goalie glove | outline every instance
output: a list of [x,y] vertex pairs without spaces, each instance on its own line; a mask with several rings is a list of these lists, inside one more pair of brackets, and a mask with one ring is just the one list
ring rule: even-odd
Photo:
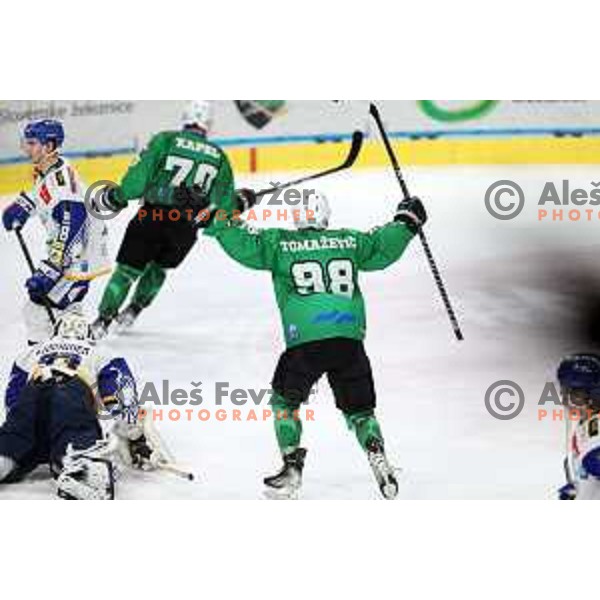
[[131,424],[121,420],[117,420],[110,429],[108,435],[115,440],[116,452],[119,457],[124,464],[130,467],[143,470],[148,470],[154,468],[152,463],[154,451],[150,446],[143,432],[143,428],[139,423]]
[[140,411],[138,420],[133,423],[122,418],[118,412],[114,412],[116,419],[108,432],[109,437],[115,439],[116,452],[123,463],[130,467],[142,470],[154,470],[162,464],[172,462],[172,459],[157,433],[151,424],[151,415],[147,415],[144,411]]
[[428,218],[425,208],[421,200],[417,197],[411,197],[404,200],[398,204],[394,220],[395,221],[404,223],[414,234],[427,222]]

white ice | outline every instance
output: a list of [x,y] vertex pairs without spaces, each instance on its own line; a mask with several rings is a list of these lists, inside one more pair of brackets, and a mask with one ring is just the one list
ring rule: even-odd
[[[385,271],[361,276],[368,309],[367,347],[375,373],[379,414],[391,461],[402,467],[401,499],[487,498],[551,498],[562,477],[563,424],[537,418],[537,402],[545,382],[551,380],[557,361],[565,351],[581,350],[552,326],[568,316],[569,306],[544,275],[558,257],[587,260],[594,252],[600,222],[536,222],[537,200],[545,181],[567,179],[586,190],[597,176],[592,166],[532,167],[528,166],[409,168],[408,185],[426,201],[430,216],[427,233],[467,338],[459,344],[454,338],[417,239],[398,263]],[[260,499],[262,477],[281,466],[271,422],[260,418],[256,421],[232,422],[233,403],[224,402],[228,420],[216,421],[215,382],[230,382],[230,388],[267,388],[283,344],[269,274],[247,270],[229,259],[214,240],[202,238],[181,269],[171,275],[163,292],[130,333],[109,339],[108,348],[130,360],[140,380],[191,390],[191,382],[202,381],[203,407],[212,413],[210,421],[169,421],[166,417],[157,425],[180,462],[190,466],[199,476],[194,484],[160,473],[126,473],[117,485],[120,499],[165,498]],[[309,499],[374,499],[379,497],[365,458],[334,405],[325,381],[321,381],[311,406],[316,420],[306,424],[303,443],[308,449],[303,498]],[[354,170],[322,180],[317,186],[328,194],[334,213],[333,226],[367,229],[390,218],[400,193],[390,170]],[[0,387],[4,389],[13,358],[25,340],[20,308],[27,271],[15,239],[4,232],[0,236],[2,289],[0,319]],[[483,198],[488,185],[499,179],[514,179],[524,188],[528,201],[522,214],[513,221],[496,221],[486,211]],[[484,406],[484,392],[494,381],[512,379],[524,389],[527,399],[524,411],[515,420],[499,421],[490,416]],[[0,498],[51,498],[51,483],[42,472],[21,484],[0,488]],[[42,237],[38,223],[27,225],[26,236],[39,259]],[[238,185],[261,185],[291,176],[277,173],[238,181]],[[128,215],[110,222],[114,250],[118,246]],[[88,306],[92,316],[105,281],[95,284]],[[252,402],[240,408],[247,416]]]

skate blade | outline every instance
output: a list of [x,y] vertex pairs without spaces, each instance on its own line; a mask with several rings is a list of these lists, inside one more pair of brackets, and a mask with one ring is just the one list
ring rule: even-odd
[[380,489],[381,493],[386,500],[394,500],[398,497],[399,489],[398,482],[387,481],[381,485]]
[[373,471],[377,483],[381,494],[385,500],[396,500],[399,494],[399,478],[403,473],[403,469],[399,467],[390,465],[388,474],[384,474]]
[[268,487],[264,489],[263,494],[266,499],[273,500],[298,500],[300,493],[300,488],[282,488],[280,489]]
[[113,329],[115,334],[119,335],[131,330],[135,322],[136,321],[126,321],[120,322],[116,320]]
[[105,340],[109,337],[110,333],[110,328],[108,329],[104,330],[96,330],[92,329],[91,335],[91,339],[95,342],[100,342]]

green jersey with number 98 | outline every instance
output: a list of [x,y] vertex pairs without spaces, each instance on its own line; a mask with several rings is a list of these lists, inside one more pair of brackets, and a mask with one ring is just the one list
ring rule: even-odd
[[359,285],[359,272],[381,270],[398,260],[414,235],[403,223],[393,222],[366,233],[350,229],[318,230],[252,229],[239,220],[219,220],[205,234],[215,236],[227,254],[240,263],[250,268],[270,271],[281,316],[287,346],[291,347],[312,341],[336,337],[342,337],[363,340],[366,332],[365,305]]
[[200,186],[215,206],[230,210],[233,205],[234,178],[229,160],[221,148],[193,130],[162,132],[154,136],[135,162],[131,164],[116,191],[117,202],[124,207],[131,200],[141,198],[148,204],[169,207],[177,207],[173,197],[174,188],[183,184]]

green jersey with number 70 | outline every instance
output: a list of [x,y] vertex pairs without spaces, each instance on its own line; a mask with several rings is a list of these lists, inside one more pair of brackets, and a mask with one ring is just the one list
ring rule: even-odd
[[240,263],[250,268],[270,271],[281,316],[287,348],[317,340],[340,337],[362,340],[366,332],[365,306],[358,279],[359,272],[384,269],[399,259],[414,235],[404,223],[393,222],[366,233],[350,229],[320,230],[252,229],[239,220],[217,220],[205,234],[216,237],[227,254]]
[[152,138],[147,147],[129,167],[116,191],[117,205],[124,206],[131,200],[142,198],[148,205],[177,206],[173,197],[174,188],[184,184],[190,187],[194,185],[201,187],[204,193],[215,206],[231,210],[233,201],[234,180],[231,166],[227,156],[220,147],[209,141],[196,131],[184,129],[180,131],[168,131],[159,133]]

